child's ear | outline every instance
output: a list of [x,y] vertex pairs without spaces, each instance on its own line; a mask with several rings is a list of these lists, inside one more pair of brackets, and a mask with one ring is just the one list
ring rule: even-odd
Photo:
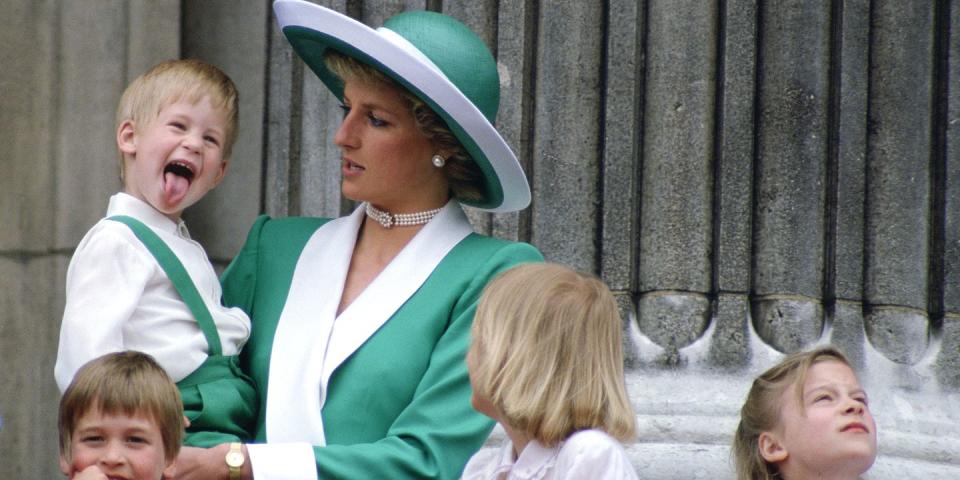
[[784,461],[788,456],[788,451],[774,432],[762,432],[758,439],[758,447],[761,455],[766,462],[775,464]]
[[119,126],[117,132],[117,143],[119,150],[125,154],[132,155],[136,154],[136,137],[135,126],[132,120],[124,120]]
[[228,159],[224,158],[220,164],[220,169],[216,178],[215,177],[214,186],[218,186],[224,177],[230,163]]
[[59,466],[62,473],[68,477],[70,477],[71,470],[71,466],[69,461],[64,455],[60,455],[59,460]]
[[169,480],[174,480],[176,473],[176,458],[172,458],[174,459],[170,459],[168,463],[162,472],[162,479]]

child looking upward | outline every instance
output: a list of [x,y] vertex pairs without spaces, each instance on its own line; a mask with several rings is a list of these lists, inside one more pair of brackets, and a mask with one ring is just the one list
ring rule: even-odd
[[473,408],[502,424],[510,440],[495,457],[483,452],[476,454],[467,465],[462,478],[472,480],[515,479],[633,479],[638,478],[620,442],[630,440],[635,435],[635,418],[624,387],[620,316],[613,295],[599,279],[578,273],[560,265],[536,263],[518,266],[506,271],[490,283],[482,294],[472,328],[467,363],[473,391]]
[[811,478],[836,479],[855,479],[868,470],[875,460],[877,450],[876,425],[868,407],[867,397],[846,357],[834,347],[829,346],[790,355],[777,365],[764,372],[754,381],[741,411],[741,419],[735,435],[733,447],[738,480],[804,479]]
[[133,480],[157,480],[161,478],[173,478],[175,463],[183,435],[183,410],[177,388],[161,367],[147,355],[139,352],[129,351],[108,354],[93,360],[81,368],[61,399],[59,412],[60,468],[65,475],[74,480],[105,480],[109,478],[123,478]]
[[[251,382],[237,369],[236,356],[250,334],[250,320],[241,309],[222,307],[220,282],[201,245],[192,240],[180,215],[223,180],[235,136],[238,106],[237,91],[231,79],[214,66],[198,60],[163,61],[132,82],[121,97],[117,115],[116,140],[120,156],[120,174],[123,190],[110,198],[105,218],[96,223],[80,242],[70,262],[66,282],[66,302],[54,375],[62,392],[83,363],[109,352],[136,350],[150,354],[179,385],[191,425],[186,443],[199,447],[245,439],[255,416],[256,394]],[[203,405],[201,394],[216,401]]]

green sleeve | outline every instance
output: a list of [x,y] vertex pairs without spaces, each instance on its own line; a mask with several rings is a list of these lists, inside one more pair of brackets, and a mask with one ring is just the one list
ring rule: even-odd
[[265,215],[259,217],[253,224],[243,247],[224,272],[221,278],[224,305],[231,307],[239,307],[251,317],[251,334],[240,355],[240,368],[253,379],[259,399],[258,416],[255,439],[262,442],[265,438],[266,394],[268,390],[270,357],[276,324],[283,307],[297,260],[304,245],[312,235],[327,219],[302,217],[272,219]]
[[262,215],[256,219],[250,230],[244,245],[222,274],[221,279],[224,306],[237,307],[248,313],[252,311],[253,296],[255,291],[259,243],[261,233],[265,224],[271,219],[267,215]]
[[[447,316],[446,327],[429,356],[429,365],[421,378],[411,399],[389,426],[385,437],[374,442],[345,445],[332,444],[314,449],[320,480],[368,478],[411,479],[418,478],[457,479],[468,459],[482,446],[493,426],[492,420],[474,411],[471,405],[471,390],[465,360],[471,326],[479,297],[484,287],[496,274],[521,263],[542,261],[541,253],[528,244],[507,242],[473,235],[451,252],[421,289],[431,291],[431,299],[418,294],[424,304],[445,302],[444,294],[433,296],[432,291],[452,292],[449,309],[441,315]],[[478,268],[476,258],[477,251],[494,250]],[[354,414],[363,418],[364,410],[354,407]]]

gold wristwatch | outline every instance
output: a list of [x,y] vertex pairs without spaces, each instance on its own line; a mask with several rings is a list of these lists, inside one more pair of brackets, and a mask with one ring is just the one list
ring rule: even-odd
[[241,477],[241,468],[245,462],[245,457],[242,448],[242,444],[238,442],[234,442],[230,444],[230,449],[226,455],[225,460],[229,470],[229,480],[239,480]]

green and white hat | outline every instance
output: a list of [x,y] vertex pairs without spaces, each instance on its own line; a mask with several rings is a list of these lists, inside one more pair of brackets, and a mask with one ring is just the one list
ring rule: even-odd
[[479,167],[485,179],[484,198],[477,202],[461,201],[468,205],[492,212],[507,212],[521,210],[530,204],[530,191],[525,175],[515,155],[493,125],[499,105],[499,79],[496,63],[486,46],[470,29],[452,17],[429,11],[413,11],[401,13],[387,20],[383,27],[375,30],[341,13],[301,0],[276,0],[274,9],[279,25],[295,51],[333,93],[342,100],[344,82],[325,67],[324,56],[327,49],[332,49],[375,67],[425,102],[442,118]]

